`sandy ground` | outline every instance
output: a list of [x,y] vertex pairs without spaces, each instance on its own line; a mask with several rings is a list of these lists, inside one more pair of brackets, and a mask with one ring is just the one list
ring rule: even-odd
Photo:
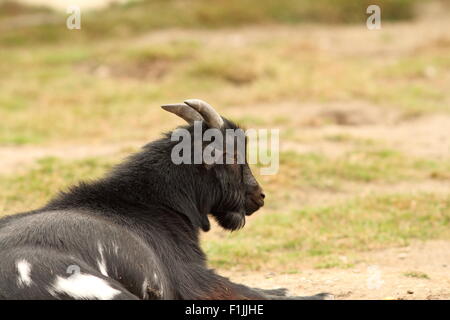
[[267,289],[283,287],[289,289],[289,295],[310,295],[325,292],[333,294],[336,299],[380,299],[399,300],[422,299],[450,299],[450,241],[430,241],[423,243],[416,243],[407,247],[386,249],[378,251],[361,253],[357,256],[363,261],[348,269],[311,269],[306,267],[297,274],[258,273],[221,271],[221,273],[235,281],[255,287],[262,287]]

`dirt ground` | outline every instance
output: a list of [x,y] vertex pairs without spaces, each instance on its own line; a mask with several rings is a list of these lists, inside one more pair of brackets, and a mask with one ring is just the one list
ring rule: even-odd
[[[283,287],[289,289],[289,295],[310,295],[325,292],[333,294],[336,299],[379,299],[398,300],[425,299],[450,299],[450,241],[430,241],[423,243],[416,243],[407,247],[386,249],[372,252],[360,253],[359,257],[363,261],[348,269],[313,269],[306,267],[297,274],[256,273],[220,271],[224,275],[229,277],[234,281],[255,287],[272,288],[278,288]],[[347,259],[344,255],[341,259]]]

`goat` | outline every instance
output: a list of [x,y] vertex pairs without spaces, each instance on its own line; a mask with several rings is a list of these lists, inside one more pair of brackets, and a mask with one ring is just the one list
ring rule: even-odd
[[[169,133],[160,139],[148,144],[100,179],[89,183],[83,182],[58,195],[42,208],[32,211],[8,216],[0,220],[0,299],[326,299],[329,295],[323,294],[307,297],[286,297],[286,289],[262,290],[236,284],[208,269],[205,255],[199,246],[199,233],[210,229],[209,215],[213,217],[224,229],[235,230],[243,226],[247,217],[263,206],[265,196],[247,164],[174,164],[171,160],[171,152],[176,144]],[[236,124],[220,116],[212,106],[201,100],[192,99],[180,104],[163,105],[164,109],[179,116],[189,123],[183,128],[193,134],[195,121],[200,124],[203,131],[214,128],[222,132],[228,129],[239,129]]]

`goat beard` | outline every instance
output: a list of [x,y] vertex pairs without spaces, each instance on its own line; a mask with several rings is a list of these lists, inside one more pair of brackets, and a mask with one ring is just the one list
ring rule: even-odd
[[246,221],[245,217],[245,213],[238,212],[234,211],[230,211],[230,212],[219,213],[214,215],[215,218],[219,225],[224,229],[233,231],[238,230],[244,227]]

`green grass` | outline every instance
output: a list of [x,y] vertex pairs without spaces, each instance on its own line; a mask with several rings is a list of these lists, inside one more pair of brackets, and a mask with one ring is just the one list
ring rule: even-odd
[[53,196],[65,188],[82,180],[88,180],[97,178],[113,165],[111,161],[100,159],[86,159],[74,161],[64,161],[57,158],[49,157],[38,160],[34,168],[22,174],[7,176],[0,176],[0,215],[10,214],[22,211],[27,211],[38,208],[43,205]]
[[446,160],[435,160],[410,156],[394,150],[375,148],[369,145],[370,149],[366,146],[358,146],[352,151],[337,157],[333,157],[318,153],[299,153],[292,151],[281,152],[279,174],[271,176],[260,176],[261,183],[267,186],[268,194],[275,194],[280,193],[280,185],[289,190],[303,190],[312,188],[320,191],[341,191],[348,183],[363,184],[385,184],[410,181],[420,181],[431,179],[438,181],[447,181],[450,170],[450,162]]
[[275,212],[262,214],[254,217],[252,222],[245,231],[233,233],[219,238],[205,239],[204,246],[214,267],[233,268],[237,265],[245,269],[259,270],[267,268],[283,269],[288,266],[292,268],[312,259],[318,260],[316,268],[349,267],[353,262],[344,262],[339,259],[340,255],[350,252],[376,249],[388,246],[405,246],[412,240],[421,240],[437,238],[448,238],[448,231],[450,220],[450,197],[430,194],[400,194],[385,196],[372,196],[351,200],[341,204],[321,207],[310,207],[290,212]]

